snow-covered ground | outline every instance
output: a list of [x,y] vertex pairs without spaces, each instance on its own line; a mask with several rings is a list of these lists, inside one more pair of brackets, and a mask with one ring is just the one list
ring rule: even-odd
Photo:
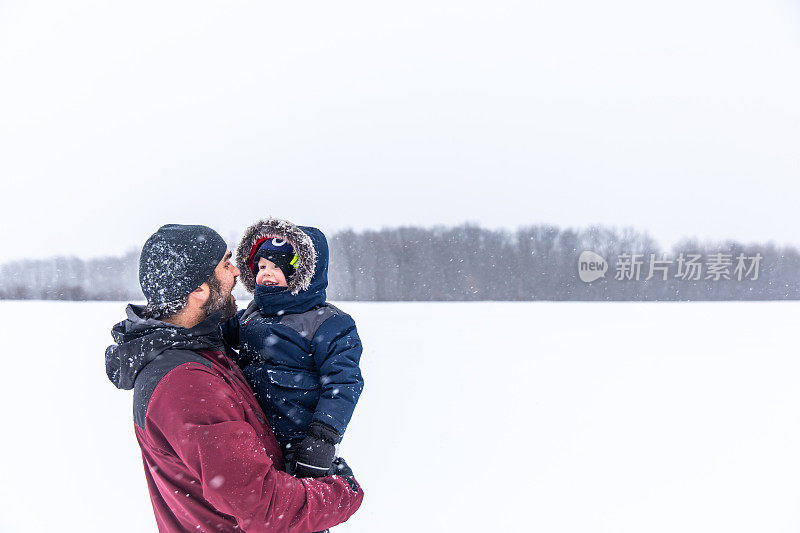
[[[336,532],[412,531],[646,532],[796,532],[800,527],[800,364],[796,337],[800,303],[538,303],[341,303],[355,318],[366,349],[362,365],[367,385],[341,449],[367,492],[362,509]],[[0,532],[87,531],[143,532],[155,530],[131,417],[131,392],[117,391],[104,377],[103,354],[112,324],[123,317],[123,303],[0,302],[4,358],[0,399],[3,415],[0,449]]]

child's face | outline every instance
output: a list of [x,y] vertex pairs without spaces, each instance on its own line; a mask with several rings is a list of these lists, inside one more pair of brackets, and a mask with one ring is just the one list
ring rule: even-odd
[[288,287],[286,279],[281,269],[277,267],[274,263],[262,257],[258,262],[258,269],[256,279],[256,284],[260,285]]

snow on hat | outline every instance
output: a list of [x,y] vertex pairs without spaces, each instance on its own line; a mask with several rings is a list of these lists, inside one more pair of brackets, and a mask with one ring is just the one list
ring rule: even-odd
[[208,226],[169,224],[163,226],[147,240],[141,252],[139,264],[139,281],[149,306],[156,307],[182,300],[210,278],[219,262],[223,259],[227,250],[227,245],[219,234]]

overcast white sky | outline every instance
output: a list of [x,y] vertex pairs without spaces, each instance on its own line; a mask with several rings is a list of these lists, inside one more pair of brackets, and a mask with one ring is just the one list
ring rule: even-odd
[[575,227],[598,223],[648,230],[666,248],[683,236],[800,244],[800,6],[796,0],[584,1],[224,2],[0,1],[0,175],[2,190],[0,261],[65,254],[88,256],[118,254],[140,244],[163,222],[205,223],[228,237],[257,219],[271,214],[328,230],[473,221],[492,228],[544,223]]

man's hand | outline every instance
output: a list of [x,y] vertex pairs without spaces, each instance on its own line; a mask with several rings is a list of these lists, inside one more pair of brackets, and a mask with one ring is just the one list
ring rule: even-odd
[[342,457],[337,457],[326,475],[336,475],[345,479],[348,483],[353,491],[357,493],[360,488],[358,484],[355,480],[354,475],[352,470]]
[[327,476],[335,457],[335,445],[340,441],[340,436],[336,430],[324,423],[314,420],[309,427],[308,435],[294,448],[294,475],[298,477],[322,477]]

